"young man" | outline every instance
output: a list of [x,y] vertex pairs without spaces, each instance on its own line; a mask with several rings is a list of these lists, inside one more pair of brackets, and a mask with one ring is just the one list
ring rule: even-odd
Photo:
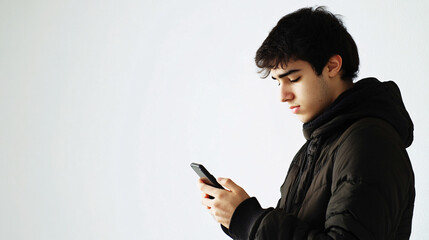
[[[415,194],[413,173],[406,149],[413,141],[413,124],[404,106],[398,87],[392,82],[381,82],[374,78],[369,78],[353,83],[353,79],[358,71],[359,59],[355,42],[337,17],[323,8],[304,8],[283,17],[270,33],[256,54],[256,63],[266,77],[270,74],[273,79],[279,82],[281,99],[303,123],[303,132],[307,141],[294,157],[281,190],[281,197],[276,208],[262,209],[255,197],[251,198],[244,190],[229,179],[219,179],[219,183],[230,190],[221,190],[205,184],[200,180],[199,186],[204,195],[202,202],[219,223],[227,234],[235,239],[375,239],[380,240],[409,239],[410,234]],[[208,195],[215,197],[209,200]]]

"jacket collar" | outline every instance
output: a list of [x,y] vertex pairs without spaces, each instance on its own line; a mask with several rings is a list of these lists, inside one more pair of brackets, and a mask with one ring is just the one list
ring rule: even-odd
[[345,91],[320,115],[311,121],[303,125],[303,129],[304,137],[309,140],[322,134],[330,134],[349,126],[354,122],[365,117],[374,117],[382,119],[390,123],[397,131],[401,137],[405,146],[408,147],[413,142],[413,124],[409,115],[404,106],[399,89],[394,82],[381,82],[374,78],[366,78],[355,83],[353,87]]

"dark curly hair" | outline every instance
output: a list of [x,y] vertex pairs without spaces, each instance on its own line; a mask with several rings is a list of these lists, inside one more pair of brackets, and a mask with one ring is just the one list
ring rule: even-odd
[[341,20],[323,7],[315,8],[302,8],[281,18],[277,24],[271,31],[261,46],[256,52],[255,63],[260,69],[259,73],[262,73],[262,78],[266,78],[270,73],[271,69],[284,66],[290,60],[303,60],[309,62],[317,74],[320,75],[329,58],[337,54],[342,57],[341,79],[352,81],[356,77],[359,66],[359,57],[356,44],[351,36],[347,31]]

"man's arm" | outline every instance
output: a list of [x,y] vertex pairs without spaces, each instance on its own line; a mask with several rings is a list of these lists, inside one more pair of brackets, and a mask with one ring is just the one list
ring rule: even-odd
[[[336,239],[370,239],[385,240],[403,236],[399,239],[407,239],[409,235],[409,221],[404,218],[411,218],[407,212],[412,211],[412,206],[414,199],[413,176],[408,157],[397,136],[396,132],[388,125],[378,123],[370,126],[366,125],[359,126],[349,133],[347,139],[348,143],[340,146],[336,152],[335,161],[332,177],[331,196],[326,211],[325,221],[316,228],[281,209],[262,209],[255,198],[247,199],[237,206],[231,218],[229,233],[235,239],[258,239],[262,240],[275,239]],[[405,225],[404,232],[400,229],[405,220]]]

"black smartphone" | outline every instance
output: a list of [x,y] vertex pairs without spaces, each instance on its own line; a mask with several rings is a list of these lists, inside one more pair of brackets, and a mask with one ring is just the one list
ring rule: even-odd
[[215,177],[208,172],[206,168],[202,165],[197,163],[191,163],[191,166],[193,169],[205,183],[215,187],[217,188],[224,189],[217,181]]

